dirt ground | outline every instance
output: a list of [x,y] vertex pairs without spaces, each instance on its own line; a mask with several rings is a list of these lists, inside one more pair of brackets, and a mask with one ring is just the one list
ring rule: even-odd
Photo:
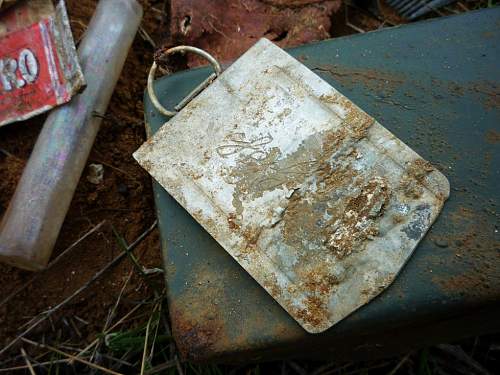
[[[53,258],[102,221],[106,221],[101,230],[90,236],[70,253],[68,257],[47,272],[40,275],[35,283],[24,292],[0,307],[0,345],[5,345],[29,318],[58,303],[82,285],[121,250],[111,230],[111,225],[130,243],[155,221],[154,207],[150,179],[132,158],[131,154],[145,141],[142,106],[142,97],[148,69],[152,60],[153,47],[138,36],[134,42],[123,71],[128,73],[121,76],[87,163],[99,163],[104,165],[104,181],[97,186],[86,180],[87,170],[84,171],[54,250]],[[0,216],[4,214],[46,116],[39,116],[27,121],[0,128],[0,148],[10,154],[0,153]],[[86,291],[77,301],[65,307],[63,314],[69,317],[76,315],[90,324],[80,324],[79,330],[82,336],[93,336],[99,331],[131,268],[130,262],[123,262]],[[75,40],[79,39],[91,17],[97,0],[68,0],[67,5]],[[32,277],[33,273],[0,264],[0,302]],[[157,229],[135,249],[145,267],[161,267],[160,248]],[[132,299],[147,291],[139,278],[134,276],[125,295]],[[159,30],[156,13],[146,10],[142,26],[150,30]],[[151,5],[146,1],[143,6],[147,10]],[[127,309],[126,303],[121,308]]]
[[[54,250],[52,260],[101,222],[106,221],[100,228],[74,247],[69,254],[47,271],[39,274],[30,286],[5,302],[6,298],[33,277],[33,273],[0,264],[0,346],[4,346],[22,331],[22,326],[34,316],[56,305],[80,287],[121,251],[112,227],[130,244],[156,220],[150,177],[130,156],[145,140],[142,99],[147,75],[155,49],[148,39],[137,34],[88,161],[104,165],[104,181],[97,186],[87,181],[87,168],[83,173]],[[184,42],[206,48],[224,61],[232,59],[245,50],[259,37],[265,35],[285,47],[334,36],[356,33],[355,27],[346,26],[344,9],[340,0],[309,3],[323,3],[309,6],[307,1],[290,1],[294,7],[284,7],[285,1],[229,1],[231,10],[226,16],[246,30],[244,37],[235,44],[222,41],[234,38],[226,23],[218,23],[222,13],[216,6],[207,20],[197,26],[198,14],[186,15],[184,7],[168,8],[172,1],[154,0],[141,0],[145,12],[142,27],[158,46],[165,42],[171,45]],[[90,342],[100,333],[118,296],[123,296],[114,316],[122,316],[146,295],[151,295],[151,287],[133,269],[133,264],[126,259],[104,275],[34,332],[41,340],[62,339]],[[16,123],[0,128],[0,218],[4,213],[45,119],[43,115],[21,123]],[[97,0],[66,0],[75,40],[79,40],[94,10]],[[158,230],[156,229],[134,250],[141,264],[147,268],[162,268]],[[402,21],[388,16],[389,22],[385,24],[354,10],[350,22],[365,31]],[[258,12],[263,23],[256,24],[237,16],[243,7]],[[199,61],[190,59],[177,61],[177,68],[197,65]],[[185,1],[184,5],[196,9],[197,1]],[[295,8],[307,6],[306,17]],[[123,291],[124,281],[132,275]],[[161,275],[155,281],[161,283]]]

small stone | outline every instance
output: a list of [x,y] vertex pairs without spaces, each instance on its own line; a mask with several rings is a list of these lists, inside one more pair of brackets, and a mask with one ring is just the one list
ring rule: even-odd
[[121,183],[118,184],[117,189],[118,193],[122,194],[123,195],[128,195],[128,189],[127,185],[121,182]]
[[434,241],[437,246],[440,247],[445,248],[449,246],[449,243],[445,240],[441,239],[437,239]]
[[95,184],[97,185],[102,183],[103,181],[104,169],[102,164],[90,164],[88,168],[88,172],[87,179],[90,183]]

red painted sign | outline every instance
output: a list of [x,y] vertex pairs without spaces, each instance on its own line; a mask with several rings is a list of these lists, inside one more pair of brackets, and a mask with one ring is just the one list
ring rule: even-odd
[[[27,27],[11,32],[0,38],[0,126],[15,121],[23,120],[45,111],[55,106],[68,102],[73,94],[82,85],[83,80],[75,55],[74,59],[67,59],[68,52],[65,48],[66,56],[62,58],[61,49],[65,47],[67,40],[61,40],[62,36],[56,32],[55,17],[47,17]],[[72,80],[75,70],[80,79]]]

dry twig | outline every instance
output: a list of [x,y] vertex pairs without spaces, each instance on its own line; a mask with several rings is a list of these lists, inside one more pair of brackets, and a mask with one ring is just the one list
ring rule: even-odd
[[[32,368],[38,367],[42,367],[48,365],[63,363],[67,363],[71,360],[67,359],[62,359],[60,360],[56,360],[48,361],[37,363],[31,365]],[[17,366],[6,368],[4,368],[0,369],[0,373],[10,373],[14,371],[30,369],[28,365],[23,365],[21,366]]]
[[139,27],[139,35],[152,46],[153,50],[155,50],[157,49],[157,45],[156,44],[149,34],[146,31],[143,27],[142,25],[140,26]]

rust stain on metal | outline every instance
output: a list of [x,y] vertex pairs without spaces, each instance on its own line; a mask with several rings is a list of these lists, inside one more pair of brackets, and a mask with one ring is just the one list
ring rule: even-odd
[[491,110],[500,108],[500,89],[497,83],[490,82],[486,81],[476,82],[469,85],[468,89],[472,92],[481,96],[483,99],[481,102],[483,106],[486,110]]
[[[372,69],[348,67],[334,64],[322,64],[312,68],[313,71],[327,74],[333,77],[343,85],[348,87],[352,87],[356,85],[361,85],[380,96],[378,100],[392,105],[401,106],[401,104],[390,99],[393,94],[405,84],[410,83],[415,86],[424,88],[419,82],[412,79],[412,77],[396,72],[379,69]],[[493,110],[499,108],[500,104],[500,90],[497,83],[489,81],[453,82],[433,77],[431,79],[433,87],[441,89],[458,98],[463,98],[467,93],[479,97],[479,101],[485,110]],[[404,95],[418,100],[418,98],[406,92]],[[414,108],[403,105],[404,109],[412,109]],[[434,96],[435,92],[431,92],[429,95]],[[438,104],[440,97],[436,97],[438,100]]]
[[[175,323],[172,328],[177,345],[183,359],[187,360],[198,361],[202,360],[207,353],[212,353],[216,352],[215,347],[221,343],[225,336],[223,331],[223,327],[219,319],[206,319],[206,316],[190,317],[186,317],[179,311],[175,308],[170,307],[170,312],[171,318]],[[203,310],[196,309],[197,313]]]
[[304,301],[305,308],[295,308],[294,312],[298,318],[307,323],[313,327],[317,327],[322,325],[325,319],[328,319],[328,308],[324,298],[317,296],[311,295],[313,296],[307,296]]
[[[376,296],[392,282],[436,217],[449,193],[449,184],[444,176],[353,103],[305,67],[268,41],[261,40],[162,128],[133,155],[169,192],[308,332],[316,333],[324,331]],[[203,141],[193,135],[192,129],[207,135]],[[195,338],[205,342],[205,337]]]
[[[172,324],[172,332],[181,355],[185,360],[200,361],[209,353],[217,353],[219,347],[224,347],[227,337],[227,332],[225,332],[223,320],[221,316],[221,312],[216,303],[218,296],[211,292],[214,288],[203,291],[208,295],[212,295],[212,299],[203,299],[201,302],[197,294],[198,289],[204,289],[204,286],[197,285],[193,286],[190,292],[186,293],[180,306],[177,301],[169,301],[169,311]],[[206,273],[201,272],[197,279],[203,280]]]
[[[235,290],[232,284],[240,284],[240,274],[226,268],[222,269],[215,269],[210,266],[211,261],[204,263],[197,262],[195,268],[188,271],[189,275],[180,282],[188,284],[181,295],[170,296],[169,303],[169,312],[172,324],[172,333],[183,360],[196,362],[215,361],[219,356],[227,358],[228,352],[237,351],[241,348],[248,348],[248,330],[254,332],[264,332],[268,335],[291,334],[290,326],[281,320],[277,320],[271,324],[265,319],[246,319],[245,311],[256,309],[255,305],[249,306],[245,304],[246,299],[241,294],[241,290]],[[241,324],[235,327],[234,321],[243,322],[247,329],[240,329]],[[245,291],[245,294],[257,292],[260,297],[260,291],[254,288],[250,291]],[[172,276],[176,270],[168,269]],[[254,295],[249,300],[255,300]],[[240,362],[235,357],[234,362]],[[200,299],[200,295],[205,297]]]
[[405,81],[405,77],[403,75],[393,72],[385,72],[381,70],[347,67],[339,65],[329,64],[324,64],[313,67],[312,70],[314,71],[326,73],[337,79],[339,81],[344,85],[349,86],[357,84],[361,84],[370,90],[384,94],[384,96],[389,96],[395,92]]
[[[222,348],[227,347],[228,337],[229,332],[226,331],[223,316],[228,310],[219,305],[219,301],[224,300],[224,287],[220,284],[220,280],[227,280],[231,278],[227,273],[221,278],[219,273],[205,265],[199,265],[191,272],[196,276],[184,282],[191,283],[181,297],[168,300],[170,318],[172,325],[172,333],[183,359],[193,361],[202,361],[208,353],[213,356]],[[169,268],[169,272],[173,275],[175,270]],[[200,299],[200,294],[207,298]]]
[[485,137],[486,142],[492,144],[496,144],[500,143],[500,132],[494,129],[491,129],[487,131]]
[[[500,286],[500,275],[496,271],[500,266],[500,244],[495,223],[498,219],[496,212],[489,212],[485,210],[479,212],[463,206],[459,206],[450,213],[451,230],[433,239],[439,246],[444,247],[444,251],[451,252],[455,255],[453,269],[455,273],[433,274],[431,279],[440,289],[449,294],[456,294],[461,298],[480,296],[484,298],[489,295],[495,301],[498,297],[498,290]],[[432,259],[437,265],[441,265],[441,258]],[[454,231],[453,228],[460,228],[459,232]]]
[[433,279],[441,288],[444,291],[451,294],[456,293],[464,294],[473,296],[476,295],[485,295],[489,294],[491,280],[483,274],[475,272],[473,273],[465,273],[445,278],[441,277],[433,277]]

